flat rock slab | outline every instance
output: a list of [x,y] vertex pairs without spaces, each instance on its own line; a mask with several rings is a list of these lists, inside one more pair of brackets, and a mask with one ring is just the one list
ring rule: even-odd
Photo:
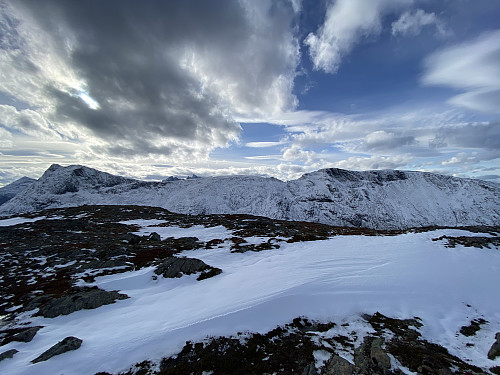
[[82,341],[81,339],[71,336],[65,338],[61,341],[56,344],[43,353],[38,357],[30,362],[36,363],[48,360],[54,356],[62,354],[66,352],[75,350],[81,347]]
[[118,293],[117,291],[107,291],[96,288],[79,288],[78,291],[56,298],[51,299],[46,303],[40,306],[37,314],[47,318],[54,318],[60,315],[67,315],[79,310],[86,309],[94,309],[104,305],[111,304],[117,300],[121,300],[129,298],[127,295]]

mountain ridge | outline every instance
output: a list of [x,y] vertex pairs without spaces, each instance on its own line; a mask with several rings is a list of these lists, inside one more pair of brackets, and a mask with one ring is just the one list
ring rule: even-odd
[[350,171],[336,168],[324,169],[304,174],[300,179],[285,182],[275,178],[252,176],[238,176],[210,177],[159,182],[149,182],[118,176],[80,165],[64,167],[54,164],[38,180],[0,207],[0,215],[9,215],[49,208],[77,206],[87,204],[130,204],[162,207],[174,212],[190,214],[247,214],[285,220],[310,221],[333,225],[382,229],[400,229],[433,225],[457,226],[464,225],[495,225],[500,223],[500,185],[480,180],[466,179],[423,172],[391,170],[373,171]]
[[37,180],[24,176],[19,179],[1,188],[0,189],[0,206],[14,197],[19,193],[36,181]]

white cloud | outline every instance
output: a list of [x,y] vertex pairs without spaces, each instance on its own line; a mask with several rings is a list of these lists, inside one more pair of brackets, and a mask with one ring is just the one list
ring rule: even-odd
[[61,137],[53,130],[47,120],[38,112],[28,109],[18,111],[15,107],[6,105],[0,105],[0,123],[6,127],[41,139],[57,139]]
[[414,159],[410,156],[406,155],[388,156],[383,156],[373,155],[369,157],[349,157],[348,159],[344,160],[334,163],[335,167],[344,169],[365,170],[388,169],[402,169],[407,168],[408,164]]
[[445,166],[454,165],[461,165],[474,163],[478,161],[476,156],[471,156],[464,152],[462,152],[457,154],[451,158],[443,161],[442,160],[441,165]]
[[323,70],[328,73],[336,73],[344,56],[350,53],[354,46],[360,42],[363,37],[380,34],[382,27],[382,17],[387,14],[402,8],[410,6],[414,2],[411,0],[338,0],[334,2],[332,0],[327,7],[324,24],[319,29],[316,33],[310,33],[303,42],[309,47],[309,54],[316,70]]
[[12,138],[13,138],[11,133],[5,129],[1,127],[0,128],[0,148],[11,148],[13,144],[12,142]]
[[293,145],[284,149],[283,154],[283,159],[287,161],[301,161],[310,164],[317,162],[317,156],[316,152],[312,151],[305,150],[301,148],[296,145]]
[[278,146],[283,144],[285,142],[281,141],[275,142],[267,141],[264,141],[260,142],[249,142],[245,144],[246,147],[255,148],[265,148]]
[[464,92],[449,99],[451,104],[475,111],[487,113],[500,113],[500,29],[482,34],[476,39],[440,50],[429,56],[426,60],[426,70],[421,82],[426,85],[438,85],[450,87]]
[[406,35],[419,35],[422,29],[427,26],[435,26],[439,35],[446,35],[447,32],[443,24],[435,14],[436,13],[426,13],[423,9],[418,9],[413,12],[408,11],[402,14],[398,20],[392,23],[392,35],[396,36],[397,34]]

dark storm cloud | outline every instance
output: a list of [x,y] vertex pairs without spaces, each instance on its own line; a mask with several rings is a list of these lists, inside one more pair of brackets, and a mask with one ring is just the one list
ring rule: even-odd
[[500,123],[494,122],[485,124],[469,124],[440,128],[437,132],[435,139],[430,143],[436,147],[444,147],[449,146],[453,147],[472,148],[484,149],[494,151],[500,151]]
[[[268,35],[273,51],[262,38],[262,45],[251,44],[260,28],[253,23],[251,12],[238,1],[228,0],[206,1],[135,1],[93,0],[79,1],[51,0],[37,1],[27,0],[13,3],[17,11],[46,32],[54,43],[54,53],[68,65],[85,84],[85,88],[69,90],[50,80],[44,84],[43,94],[53,102],[52,121],[83,126],[108,143],[120,142],[108,147],[108,151],[122,155],[137,153],[171,153],[169,142],[191,142],[209,148],[224,146],[239,135],[240,127],[228,114],[228,107],[259,106],[267,100],[265,90],[273,91],[272,84],[287,65],[287,52],[275,48],[274,38],[283,38],[288,35],[292,14],[291,6],[278,1],[266,13],[277,22],[272,23],[275,32]],[[221,81],[227,75],[236,88],[229,96],[233,102],[224,101],[216,89],[227,85]],[[7,29],[15,30],[16,23],[10,20]],[[246,63],[241,56],[246,53],[251,57]],[[8,38],[15,44],[16,35]],[[23,58],[26,63],[34,63],[29,59]],[[206,68],[208,72],[198,70]],[[216,85],[209,82],[220,82]]]

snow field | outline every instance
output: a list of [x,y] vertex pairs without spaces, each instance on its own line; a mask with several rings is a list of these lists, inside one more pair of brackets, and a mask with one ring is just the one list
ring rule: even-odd
[[[380,312],[394,318],[420,317],[424,325],[420,330],[426,339],[449,348],[451,353],[470,360],[473,364],[487,368],[499,364],[500,360],[491,361],[485,356],[493,341],[494,333],[500,331],[500,253],[498,249],[446,248],[443,241],[430,241],[445,234],[457,236],[457,230],[442,230],[425,233],[411,233],[392,237],[338,236],[322,242],[280,243],[281,248],[259,252],[231,253],[228,243],[220,248],[186,251],[182,255],[200,259],[211,266],[221,268],[224,273],[206,280],[196,282],[196,274],[178,279],[152,279],[154,267],[97,278],[94,285],[107,290],[119,290],[131,298],[93,310],[85,310],[52,319],[29,318],[33,325],[45,325],[30,343],[12,343],[3,347],[2,351],[16,347],[20,352],[14,358],[0,362],[0,374],[93,374],[99,371],[118,372],[146,359],[157,361],[180,351],[187,340],[198,341],[208,336],[231,335],[244,331],[266,332],[299,316],[338,322],[337,330],[343,322],[351,322],[349,329],[365,334],[371,330],[360,318],[360,314]],[[142,235],[155,231],[163,237],[178,236],[194,236],[204,240],[229,237],[232,233],[223,227],[203,228],[152,227],[150,222],[140,222]],[[82,348],[34,365],[29,362],[65,336],[76,336],[83,340]],[[489,322],[473,337],[468,338],[456,334],[462,326],[480,316]],[[465,347],[466,342],[473,342],[475,347]],[[318,362],[325,359],[318,353]]]

